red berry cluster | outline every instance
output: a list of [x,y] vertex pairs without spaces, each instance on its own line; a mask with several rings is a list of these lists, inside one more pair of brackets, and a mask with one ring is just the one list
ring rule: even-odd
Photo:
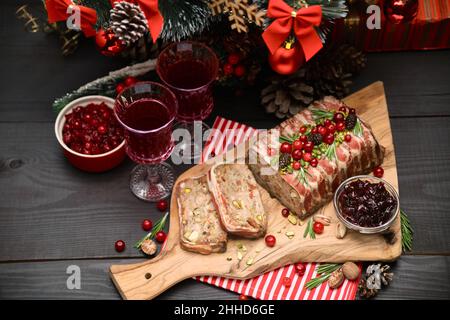
[[222,70],[223,68],[223,73],[225,76],[229,76],[234,75],[239,78],[243,77],[246,73],[246,69],[244,65],[241,62],[242,59],[240,54],[236,53],[230,53],[227,58],[227,62],[223,65]]
[[300,128],[295,140],[291,142],[283,142],[280,147],[280,152],[286,154],[290,154],[293,160],[292,165],[292,170],[299,170],[303,167],[310,165],[315,168],[326,147],[322,145],[332,145],[336,140],[339,133],[341,136],[341,141],[351,142],[352,137],[349,133],[345,134],[347,129],[345,121],[346,121],[346,114],[355,114],[355,109],[351,108],[341,107],[338,111],[333,113],[332,117],[324,119],[323,121],[317,122],[315,126],[307,125],[303,126]]
[[130,76],[126,78],[125,77],[124,81],[118,84],[117,83],[116,89],[116,93],[119,94],[125,89],[133,85],[139,81],[137,78]]
[[105,153],[110,151],[117,147],[124,139],[122,127],[118,123],[113,114],[113,110],[104,103],[98,104],[92,103],[84,107],[80,106],[75,107],[72,112],[65,115],[65,122],[63,128],[63,142],[71,149],[76,152],[88,155],[93,155]]

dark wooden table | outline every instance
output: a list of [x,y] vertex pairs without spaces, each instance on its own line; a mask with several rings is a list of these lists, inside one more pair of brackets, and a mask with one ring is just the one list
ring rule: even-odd
[[[160,215],[153,206],[136,199],[128,190],[128,176],[134,164],[130,161],[107,173],[89,174],[78,171],[65,160],[54,136],[53,128],[55,116],[51,108],[52,100],[81,85],[123,65],[123,61],[103,57],[96,52],[92,42],[86,41],[73,56],[63,58],[60,54],[58,41],[55,37],[28,33],[22,30],[22,23],[13,16],[19,2],[12,0],[1,0],[0,12],[0,148],[0,298],[39,299],[45,298],[84,299],[120,299],[108,275],[108,267],[114,263],[130,263],[139,261],[143,257],[130,246],[144,234],[139,223],[145,218],[158,219]],[[401,257],[394,265],[395,278],[391,286],[379,294],[378,299],[450,299],[450,51],[368,54],[368,68],[357,78],[353,87],[357,90],[377,80],[384,81],[387,96],[396,150],[402,207],[409,215],[416,231],[413,251]],[[271,127],[279,121],[265,113],[259,102],[258,93],[256,89],[239,98],[224,92],[217,92],[215,113],[260,128]],[[235,294],[187,279],[159,297],[165,299],[236,299]],[[78,265],[81,269],[81,290],[68,290],[66,268],[70,265]],[[114,251],[114,242],[120,238],[125,240],[129,247],[123,254]],[[30,1],[36,9],[39,1]]]

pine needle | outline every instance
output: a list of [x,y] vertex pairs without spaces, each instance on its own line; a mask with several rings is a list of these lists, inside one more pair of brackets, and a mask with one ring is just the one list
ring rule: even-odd
[[164,229],[167,218],[169,214],[169,212],[168,212],[159,220],[158,220],[149,233],[135,244],[134,247],[134,248],[139,249],[144,241],[148,239],[153,239],[158,232]]
[[413,235],[414,231],[412,226],[411,225],[409,218],[404,211],[400,209],[401,226],[402,240],[402,248],[404,252],[409,251],[411,251],[413,242]]
[[305,286],[308,290],[315,288],[321,284],[329,278],[332,273],[340,268],[341,268],[342,264],[320,264],[317,268],[317,273],[319,276],[308,281]]

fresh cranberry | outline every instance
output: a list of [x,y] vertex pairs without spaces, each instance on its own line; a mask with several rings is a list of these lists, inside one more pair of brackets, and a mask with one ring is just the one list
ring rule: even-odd
[[234,73],[236,77],[243,77],[246,73],[246,69],[244,65],[237,65],[234,70]]
[[243,301],[248,300],[249,300],[248,296],[242,294],[240,295],[239,296],[239,300]]
[[339,111],[345,113],[346,111],[346,107],[341,107],[340,106]]
[[296,150],[301,150],[303,147],[303,142],[299,140],[295,140],[292,145],[293,149]]
[[302,263],[296,263],[295,265],[295,269],[298,275],[299,276],[303,276],[305,274],[306,270],[306,266]]
[[241,58],[239,54],[237,53],[232,53],[228,56],[227,60],[229,64],[234,65],[238,64]]
[[168,202],[165,200],[161,200],[157,202],[157,209],[162,212],[165,212],[167,210],[168,206]]
[[223,67],[223,71],[224,75],[228,76],[229,75],[233,74],[234,70],[234,69],[233,65],[232,65],[228,63],[225,63]]
[[337,122],[336,127],[337,130],[340,131],[344,131],[346,128],[345,122],[341,121],[339,122]]
[[318,131],[317,127],[314,127],[311,131],[312,134],[314,134],[318,133]]
[[301,126],[303,127],[300,127],[299,131],[302,135],[303,134],[307,131],[307,127],[306,126]]
[[334,135],[332,133],[328,133],[323,139],[323,141],[327,144],[331,145],[334,141]]
[[308,141],[307,136],[303,135],[299,137],[299,140],[304,143],[306,143]]
[[349,108],[349,114],[355,114],[356,112],[357,111],[353,108]]
[[292,158],[295,160],[300,160],[302,157],[302,151],[300,150],[294,150],[292,153]]
[[130,76],[126,78],[123,83],[127,87],[131,86],[137,83],[138,81],[138,79],[134,77]]
[[289,209],[287,208],[283,208],[281,212],[283,217],[288,217],[290,213]]
[[333,134],[334,134],[336,130],[336,126],[335,125],[331,123],[331,125],[330,123],[327,127],[328,133]]
[[164,231],[160,231],[156,233],[155,238],[158,243],[163,243],[166,239],[167,236],[165,232]]
[[125,89],[125,85],[121,83],[119,83],[116,87],[116,93],[119,94]]
[[276,239],[275,236],[271,235],[267,235],[265,238],[265,242],[268,247],[274,247],[276,243]]
[[309,141],[305,143],[303,149],[307,152],[312,152],[312,151],[314,147],[314,143],[311,141]]
[[318,129],[318,133],[322,135],[323,136],[325,136],[328,132],[327,128],[321,125],[320,125],[316,128]]
[[304,161],[309,162],[312,160],[312,154],[310,152],[306,152],[302,155],[304,156],[302,157]]
[[292,283],[292,282],[291,278],[287,277],[284,277],[282,281],[283,286],[288,287],[290,287]]
[[280,147],[280,152],[283,153],[291,153],[292,151],[292,145],[287,142],[283,142]]
[[333,117],[334,122],[337,123],[343,121],[344,121],[345,117],[343,113],[339,112],[336,112]]
[[295,170],[300,170],[301,166],[300,162],[296,161],[294,161],[292,165],[292,168]]
[[346,134],[344,138],[344,139],[346,142],[350,142],[352,138],[350,134]]
[[373,169],[373,173],[375,177],[382,178],[384,174],[384,169],[382,167],[378,166]]
[[318,159],[317,158],[313,158],[312,160],[311,158],[310,165],[313,167],[317,167],[318,163]]
[[117,240],[115,243],[115,250],[118,252],[123,252],[125,249],[125,242],[122,240]]
[[150,231],[152,229],[153,225],[151,220],[146,219],[142,221],[142,226],[143,230],[148,231]]
[[324,123],[324,127],[325,125],[326,127],[330,125],[332,123],[330,119],[325,119]]
[[313,225],[313,229],[314,233],[319,234],[323,233],[324,229],[324,225],[323,224],[319,222],[315,222]]

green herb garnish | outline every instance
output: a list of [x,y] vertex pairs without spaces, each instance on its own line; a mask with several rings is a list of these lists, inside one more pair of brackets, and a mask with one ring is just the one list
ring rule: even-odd
[[328,279],[333,272],[339,269],[343,265],[339,264],[320,264],[317,268],[317,273],[319,276],[308,281],[305,286],[308,290],[315,288],[321,284]]
[[403,251],[411,251],[412,248],[413,236],[414,231],[411,225],[409,218],[404,211],[400,209],[401,227],[402,241],[402,245]]
[[311,239],[315,239],[315,233],[313,229],[313,220],[311,217],[308,221],[306,228],[303,235],[303,238],[305,238],[309,235]]
[[363,129],[360,121],[358,117],[354,128],[353,129],[353,134],[358,137],[362,137],[363,133]]
[[332,111],[320,109],[313,108],[309,108],[312,113],[314,121],[317,122],[327,119],[332,120],[334,115],[334,112]]
[[168,212],[159,220],[158,220],[149,233],[135,244],[134,247],[134,248],[139,249],[144,241],[148,239],[153,239],[156,234],[157,233],[162,230],[164,229],[167,218],[169,214],[169,212]]

